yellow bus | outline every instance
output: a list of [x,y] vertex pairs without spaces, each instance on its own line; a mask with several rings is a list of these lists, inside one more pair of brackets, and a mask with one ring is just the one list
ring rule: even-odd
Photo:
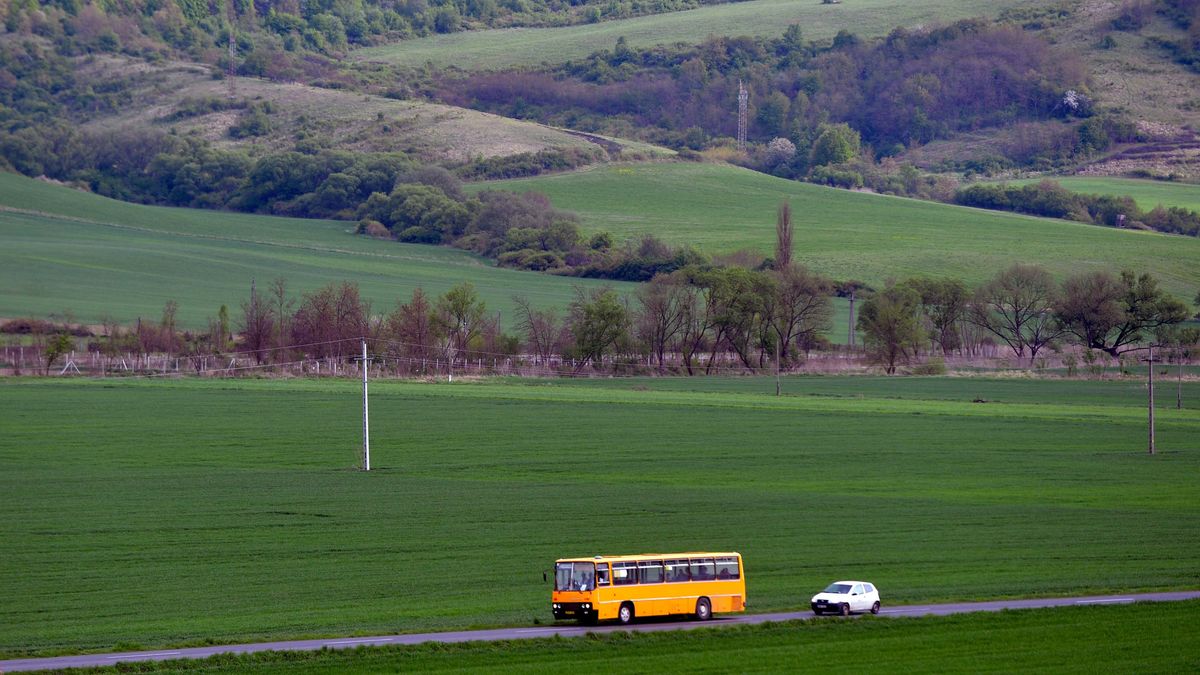
[[665,554],[661,553],[560,559],[555,562],[552,608],[555,619],[575,619],[585,623],[613,619],[627,625],[637,617],[672,615],[691,615],[700,620],[710,619],[713,614],[744,611],[746,603],[745,576],[741,555],[735,552],[689,552]]

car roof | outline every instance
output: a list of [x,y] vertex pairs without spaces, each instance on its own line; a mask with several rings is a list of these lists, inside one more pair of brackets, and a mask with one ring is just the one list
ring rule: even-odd
[[853,585],[860,584],[870,584],[871,582],[858,581],[854,580],[845,580],[841,581],[836,581],[832,583],[839,584]]

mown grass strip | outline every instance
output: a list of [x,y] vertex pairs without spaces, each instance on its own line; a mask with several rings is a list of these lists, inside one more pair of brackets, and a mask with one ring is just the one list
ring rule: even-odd
[[427,644],[415,646],[368,646],[351,649],[293,653],[281,652],[217,656],[202,660],[127,664],[84,672],[219,673],[253,671],[259,673],[382,671],[423,672],[552,672],[610,673],[617,669],[633,672],[715,672],[774,673],[786,670],[819,670],[823,672],[937,672],[941,673],[1028,672],[1085,673],[1120,671],[1145,672],[1188,672],[1200,666],[1200,631],[1193,620],[1199,601],[1118,606],[1075,607],[905,619],[821,620],[669,632],[592,634],[584,638],[519,640],[491,643]]

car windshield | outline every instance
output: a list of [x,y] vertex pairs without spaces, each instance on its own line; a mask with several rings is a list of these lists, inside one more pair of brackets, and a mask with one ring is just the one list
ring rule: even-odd
[[833,583],[826,588],[823,592],[837,594],[845,594],[849,593],[851,589],[851,585],[847,584]]
[[556,564],[555,583],[555,589],[559,591],[585,591],[594,589],[595,579],[595,565],[590,562],[561,562]]

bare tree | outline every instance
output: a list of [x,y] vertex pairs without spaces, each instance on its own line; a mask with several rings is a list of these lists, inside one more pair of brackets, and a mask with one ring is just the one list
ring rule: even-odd
[[340,285],[332,283],[310,294],[304,295],[292,321],[292,338],[309,353],[319,357],[340,357],[357,352],[356,340],[369,335],[370,306],[361,298],[357,284],[344,282]]
[[683,285],[673,278],[663,275],[658,275],[637,290],[636,295],[640,308],[635,317],[635,326],[638,336],[650,349],[657,361],[660,373],[665,370],[664,354],[667,346],[682,331],[685,318],[683,308],[687,294]]
[[764,315],[773,338],[777,345],[783,363],[791,363],[794,345],[799,341],[810,343],[817,335],[822,335],[832,327],[833,307],[829,293],[830,283],[824,278],[810,272],[802,266],[790,265],[779,269],[773,275],[775,282],[772,292],[764,296]]
[[286,339],[290,332],[290,319],[294,302],[287,294],[287,283],[285,278],[280,277],[273,280],[270,289],[272,307],[277,318],[275,336],[275,346],[280,349],[286,345]]
[[791,266],[793,253],[793,233],[790,204],[788,200],[784,200],[780,205],[778,210],[776,231],[777,237],[775,256],[775,270],[783,270]]
[[930,340],[942,350],[944,356],[962,345],[962,337],[960,331],[960,323],[966,312],[971,297],[962,282],[956,279],[913,278],[904,283],[915,289],[921,297],[921,310],[927,324],[927,333]]
[[159,344],[160,348],[169,355],[173,354],[177,348],[178,339],[176,322],[177,322],[178,303],[173,300],[168,300],[164,305],[159,328]]
[[1064,334],[1053,312],[1058,296],[1052,276],[1043,267],[1018,263],[1006,269],[976,290],[969,313],[971,321],[1003,340],[1018,358],[1023,357],[1028,347],[1031,365],[1040,349]]
[[529,347],[542,363],[549,363],[551,356],[560,348],[565,332],[565,328],[556,311],[551,308],[540,310],[535,310],[525,296],[514,296],[513,300],[517,308],[517,328],[525,334]]
[[432,357],[433,331],[431,320],[432,309],[422,289],[418,287],[414,290],[408,303],[397,302],[396,308],[385,318],[384,331],[393,342],[388,350],[395,355],[410,360],[410,370],[416,370],[417,361],[423,363]]
[[242,318],[239,326],[243,341],[247,349],[252,351],[257,364],[262,363],[270,345],[275,319],[274,313],[268,302],[259,294],[252,280],[250,296],[241,306],[242,310]]

